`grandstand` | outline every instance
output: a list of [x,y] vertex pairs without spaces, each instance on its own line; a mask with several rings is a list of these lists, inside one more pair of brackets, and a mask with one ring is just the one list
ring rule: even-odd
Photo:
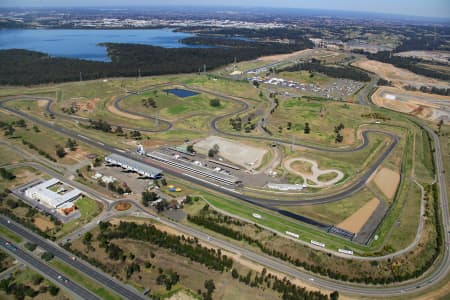
[[189,162],[178,159],[166,154],[156,151],[145,154],[149,157],[153,159],[189,172],[195,173],[195,174],[212,179],[216,181],[230,185],[234,185],[240,183],[240,179],[235,176],[230,175],[199,165],[195,165]]

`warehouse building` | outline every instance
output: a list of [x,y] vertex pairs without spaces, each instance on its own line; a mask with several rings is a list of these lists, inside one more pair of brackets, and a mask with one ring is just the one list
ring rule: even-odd
[[105,157],[105,161],[109,164],[119,166],[127,170],[140,174],[141,176],[148,177],[155,179],[161,178],[162,174],[162,170],[153,167],[147,164],[131,159],[127,157],[116,154],[113,153]]

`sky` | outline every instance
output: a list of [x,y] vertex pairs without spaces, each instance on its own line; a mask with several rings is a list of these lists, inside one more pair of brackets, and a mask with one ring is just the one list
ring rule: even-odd
[[164,5],[215,6],[262,7],[279,7],[294,8],[317,9],[371,12],[415,16],[435,17],[450,19],[450,0],[317,0],[313,1],[309,0],[249,0],[245,1],[239,0],[167,0],[95,0],[0,0],[0,7],[34,6],[41,7],[50,6],[57,7],[94,6],[102,6],[106,7],[115,6],[160,6]]

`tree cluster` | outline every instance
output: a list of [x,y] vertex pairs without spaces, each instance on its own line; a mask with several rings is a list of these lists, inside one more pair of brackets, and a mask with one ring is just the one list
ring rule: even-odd
[[344,78],[353,80],[358,81],[366,82],[370,81],[369,75],[365,72],[355,68],[348,66],[329,66],[321,64],[320,62],[315,60],[309,63],[301,63],[291,66],[290,66],[277,70],[277,72],[286,71],[295,72],[293,71],[305,70],[305,71],[322,73],[328,76],[335,78]]
[[51,161],[56,162],[56,159],[51,156],[46,152],[44,150],[40,149],[35,145],[23,139],[22,140],[22,144],[26,145],[27,146],[31,149],[37,151],[38,153],[46,158]]
[[412,85],[407,85],[403,87],[406,88],[404,89],[411,91],[420,91],[424,93],[434,94],[446,96],[450,96],[450,88],[440,88],[433,86],[421,86],[418,88]]
[[143,205],[147,207],[149,206],[149,203],[151,203],[159,199],[159,197],[156,193],[148,191],[144,191],[142,194],[142,196],[141,200]]
[[218,271],[225,271],[232,268],[233,261],[225,255],[222,255],[220,250],[210,249],[199,244],[197,240],[183,236],[175,236],[159,230],[154,226],[150,224],[139,224],[128,222],[120,222],[120,224],[116,226],[110,226],[103,230],[102,230],[97,239],[99,240],[101,245],[111,245],[110,241],[114,239],[121,239],[125,238],[130,239],[149,242],[163,248],[165,248],[178,255],[183,256],[207,266],[208,267]]
[[142,105],[147,108],[154,107],[152,108],[157,108],[157,106],[156,102],[153,98],[150,97],[142,99]]
[[4,179],[8,180],[12,180],[16,178],[16,176],[10,171],[4,168],[0,168],[0,176]]

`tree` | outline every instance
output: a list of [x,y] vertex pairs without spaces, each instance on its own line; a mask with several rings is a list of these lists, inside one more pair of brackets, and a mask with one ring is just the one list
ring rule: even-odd
[[210,106],[215,107],[220,107],[221,104],[219,99],[215,98],[217,99],[211,99],[210,102]]
[[343,136],[338,132],[336,135],[335,142],[337,143],[341,143],[343,140]]
[[210,280],[206,280],[204,283],[204,287],[206,288],[209,295],[211,295],[215,289],[215,285],[213,280],[211,278]]
[[56,153],[59,158],[63,158],[66,154],[65,150],[64,149],[61,145],[56,145]]
[[117,126],[115,130],[115,135],[116,133],[119,137],[120,136],[124,134],[123,130],[121,126]]
[[49,261],[53,259],[54,257],[54,255],[52,253],[48,252],[44,252],[41,256],[42,259],[46,261]]
[[49,288],[49,291],[50,295],[55,296],[59,293],[59,288],[53,285],[52,284]]
[[0,168],[0,176],[4,179],[8,180],[12,180],[16,178],[16,177],[13,173],[8,170],[7,170],[4,168]]
[[195,152],[194,147],[193,145],[188,145],[186,149],[188,153],[189,152],[190,153],[194,153]]
[[310,129],[309,124],[308,122],[305,123],[304,132],[305,134],[309,134],[310,133]]
[[91,232],[87,232],[86,234],[85,232],[83,239],[83,243],[87,245],[91,243],[90,242],[92,241],[92,239],[93,236]]
[[339,292],[337,291],[335,291],[330,294],[330,299],[333,300],[338,300],[339,298]]
[[21,119],[15,122],[15,126],[24,128],[28,126],[27,125],[24,119]]
[[77,143],[75,139],[73,139],[73,140],[69,138],[66,143],[66,147],[70,149],[70,151],[75,151],[77,147]]

